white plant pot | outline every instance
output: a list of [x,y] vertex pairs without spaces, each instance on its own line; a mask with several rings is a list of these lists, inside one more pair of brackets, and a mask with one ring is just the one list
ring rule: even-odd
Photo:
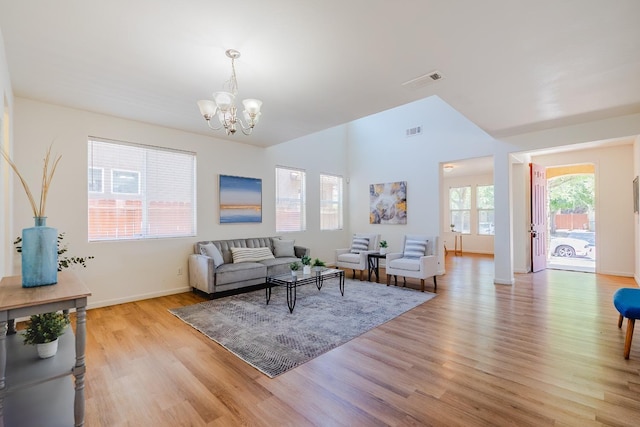
[[311,268],[312,267],[304,265],[306,266],[303,267],[303,274],[306,275],[310,275],[311,273]]
[[43,359],[53,357],[57,353],[58,345],[58,339],[47,343],[37,344],[36,343],[36,347],[39,357]]
[[380,248],[380,251],[379,251],[381,255],[386,255],[387,251],[387,248]]

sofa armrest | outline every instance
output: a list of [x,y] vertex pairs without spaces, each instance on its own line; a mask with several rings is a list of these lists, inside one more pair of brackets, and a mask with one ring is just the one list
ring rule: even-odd
[[335,250],[336,254],[336,258],[340,255],[350,252],[350,248],[345,248],[341,249],[337,249]]
[[305,247],[299,246],[294,246],[294,253],[297,258],[300,258],[305,255],[310,257],[311,256],[310,253],[311,253],[310,249]]
[[191,254],[188,261],[189,271],[189,283],[192,288],[196,288],[209,294],[213,293],[215,282],[215,271],[216,267],[212,258],[203,255],[195,254]]
[[393,260],[401,258],[403,254],[400,252],[396,252],[394,253],[387,253],[386,256],[386,260],[388,266],[388,262]]
[[438,270],[437,257],[434,255],[430,255],[428,256],[424,256],[420,258],[420,266],[421,270],[430,275],[436,275]]

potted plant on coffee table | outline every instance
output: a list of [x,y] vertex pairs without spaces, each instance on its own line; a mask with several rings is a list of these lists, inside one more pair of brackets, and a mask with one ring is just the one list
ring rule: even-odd
[[318,258],[317,258],[313,261],[312,265],[315,272],[317,273],[323,270],[326,266],[326,264]]
[[311,274],[311,261],[312,261],[311,257],[307,255],[303,255],[301,258],[301,262],[303,266],[303,275],[307,275]]
[[381,240],[379,243],[380,249],[380,253],[381,255],[385,255],[387,251],[388,245],[387,241],[385,240]]
[[32,315],[29,320],[24,335],[24,344],[35,344],[40,358],[49,358],[56,354],[58,346],[58,338],[64,333],[65,329],[69,323],[68,317],[64,314],[60,312],[52,312],[36,315]]
[[293,277],[297,277],[297,272],[300,268],[300,264],[297,262],[293,262],[289,264],[289,267],[291,271]]

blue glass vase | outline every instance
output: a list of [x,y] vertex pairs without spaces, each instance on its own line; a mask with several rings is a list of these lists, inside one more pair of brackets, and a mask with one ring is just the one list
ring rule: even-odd
[[46,217],[35,217],[35,226],[30,228],[26,228],[22,230],[22,247],[21,251],[22,265],[22,287],[32,287],[57,284],[58,262],[57,237],[57,229],[46,226]]

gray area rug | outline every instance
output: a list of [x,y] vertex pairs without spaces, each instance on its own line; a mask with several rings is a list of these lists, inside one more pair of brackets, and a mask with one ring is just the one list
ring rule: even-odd
[[433,298],[436,294],[380,284],[345,279],[345,297],[340,295],[337,279],[326,280],[320,292],[313,284],[297,288],[297,300],[293,314],[288,311],[285,288],[273,287],[270,303],[266,305],[264,290],[256,291],[169,310],[173,314],[227,349],[271,378],[302,364],[356,337]]

